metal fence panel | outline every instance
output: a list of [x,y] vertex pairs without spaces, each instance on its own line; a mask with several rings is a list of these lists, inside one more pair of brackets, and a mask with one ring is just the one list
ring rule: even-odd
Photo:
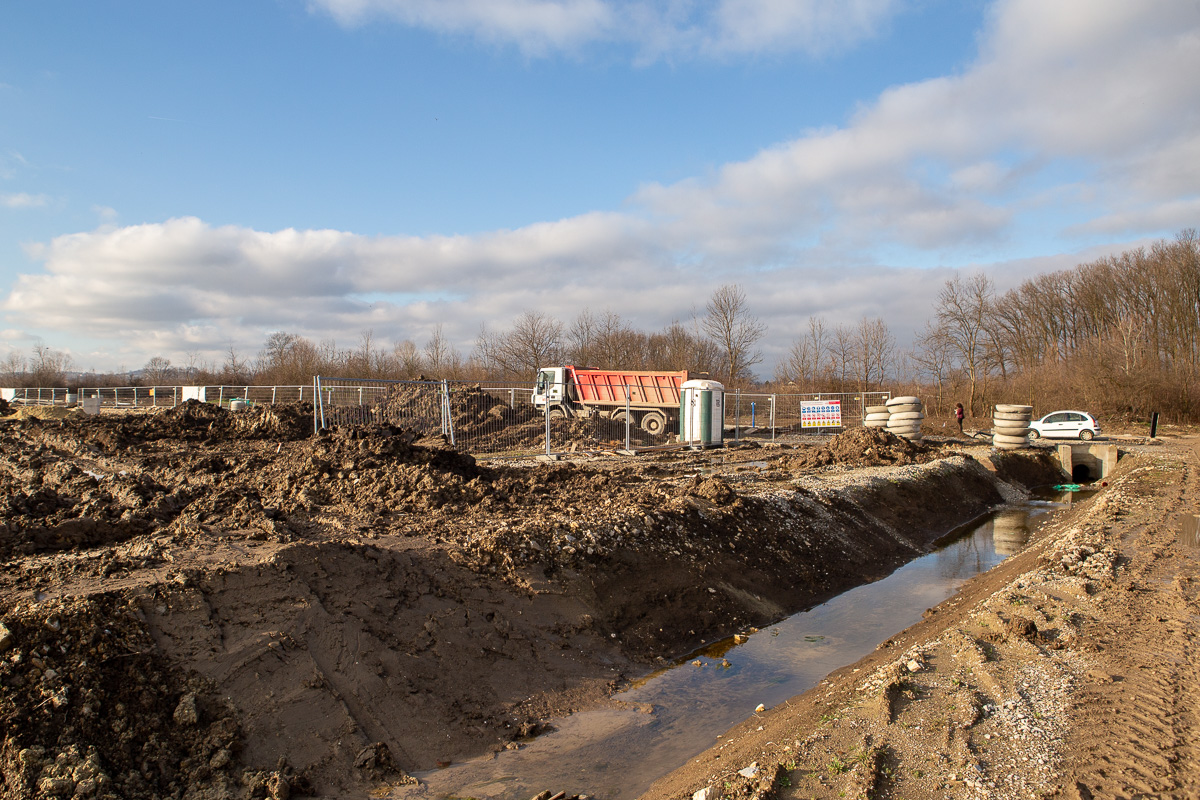
[[[60,404],[97,397],[104,408],[173,407],[193,398],[226,406],[233,399],[255,404],[314,402],[314,428],[384,422],[416,430],[421,435],[442,435],[458,449],[482,455],[499,454],[515,456],[656,447],[678,442],[680,422],[676,408],[667,413],[668,422],[664,430],[651,432],[642,427],[647,409],[633,408],[576,409],[566,416],[532,404],[532,386],[517,387],[508,382],[398,381],[319,377],[309,386],[208,385],[204,386],[87,387],[74,391],[59,387],[2,390],[5,398],[23,404]],[[744,438],[775,440],[778,436],[830,431],[861,425],[867,406],[885,404],[890,392],[785,394],[752,393],[735,390],[726,393],[724,405],[725,440],[734,441]],[[841,410],[841,428],[811,428],[804,425],[802,406],[804,402],[837,400]]]
[[313,381],[318,394],[314,422],[315,428],[373,422],[387,423],[411,429],[422,435],[442,433],[455,448],[481,455],[523,456],[658,446],[677,439],[678,421],[672,418],[664,431],[649,432],[641,427],[647,409],[623,408],[597,410],[577,407],[569,410],[534,406],[532,387],[515,387],[506,382],[434,382],[368,381],[320,376]]
[[[891,396],[890,392],[780,394],[743,393],[736,391],[726,394],[725,413],[725,428],[732,430],[734,440],[746,437],[774,439],[780,435],[822,432],[833,429],[860,426],[865,416],[865,407],[873,405],[883,405]],[[841,408],[841,425],[837,426],[809,428],[804,425],[803,404],[814,401],[837,401]]]

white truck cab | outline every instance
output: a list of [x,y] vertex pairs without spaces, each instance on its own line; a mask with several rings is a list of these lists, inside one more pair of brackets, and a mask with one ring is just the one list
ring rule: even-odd
[[565,369],[561,367],[539,368],[538,376],[532,397],[532,406],[540,408],[548,403],[552,406],[561,404],[565,395]]

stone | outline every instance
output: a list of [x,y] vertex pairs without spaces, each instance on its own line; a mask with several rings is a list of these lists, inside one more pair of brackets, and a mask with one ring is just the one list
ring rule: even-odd
[[185,726],[195,726],[199,721],[199,714],[196,705],[196,700],[195,695],[190,692],[182,696],[173,713],[173,718],[178,725]]

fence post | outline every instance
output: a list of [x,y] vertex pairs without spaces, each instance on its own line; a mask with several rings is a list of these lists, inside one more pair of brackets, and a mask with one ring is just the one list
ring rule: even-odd
[[[324,429],[325,425],[324,404],[321,393],[320,380],[319,375],[314,378],[315,404],[315,408],[319,409],[320,419],[320,428]],[[313,418],[316,419],[316,414]]]
[[772,393],[770,400],[770,414],[771,436],[772,443],[776,441],[776,395]]
[[630,387],[626,381],[624,388],[626,397],[625,426],[625,448],[628,452],[631,448],[631,432],[630,428],[631,422]]
[[551,433],[550,410],[550,406],[549,397],[546,397],[544,405],[545,425],[545,432],[546,454],[548,458],[551,454],[551,450],[550,437]]
[[442,379],[442,386],[443,403],[445,424],[449,435],[449,443],[453,448],[455,445],[455,434],[453,425],[452,410],[450,399],[450,391],[447,379]]
[[735,443],[740,442],[740,405],[741,397],[740,388],[735,390],[736,405],[735,408]]

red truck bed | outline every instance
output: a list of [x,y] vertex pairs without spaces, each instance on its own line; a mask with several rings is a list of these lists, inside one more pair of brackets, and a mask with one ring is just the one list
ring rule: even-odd
[[688,371],[669,372],[581,369],[567,366],[567,374],[575,376],[569,382],[579,395],[574,399],[588,405],[601,406],[624,406],[626,402],[626,385],[630,388],[629,406],[634,407],[677,408],[680,402],[681,384],[688,379]]

